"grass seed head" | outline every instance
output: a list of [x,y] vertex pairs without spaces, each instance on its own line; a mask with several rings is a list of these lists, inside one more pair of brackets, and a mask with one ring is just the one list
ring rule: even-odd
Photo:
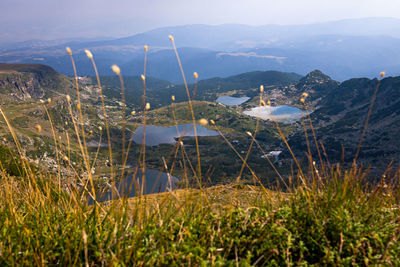
[[174,41],[174,37],[171,35],[168,36],[169,39],[171,39],[169,40],[173,42]]
[[208,124],[208,120],[204,118],[203,118],[198,121],[200,125],[205,126]]
[[120,71],[121,72],[119,67],[116,65],[112,65],[112,67],[111,67],[113,71],[116,75],[120,75]]
[[81,110],[81,104],[78,103],[77,105],[77,109],[80,110]]
[[385,76],[386,72],[382,71],[384,72],[380,72],[380,77],[383,78]]
[[72,49],[71,51],[70,47],[66,47],[66,52],[67,50],[68,55],[72,56]]
[[148,50],[148,45],[145,45],[144,48],[145,52],[149,51]]
[[68,162],[69,160],[69,158],[68,157],[64,155],[63,158],[64,161]]
[[82,238],[85,246],[87,243],[87,235],[85,231],[83,229],[82,232]]
[[193,75],[195,79],[198,79],[198,73],[196,72],[194,72]]
[[47,101],[49,104],[51,103],[52,99],[50,98],[48,98]]
[[102,131],[103,130],[101,126],[98,127],[99,131]]
[[93,133],[93,131],[91,129],[89,132],[89,135],[92,135]]
[[264,86],[262,84],[260,87],[260,92],[262,93],[264,90]]
[[145,110],[149,110],[150,108],[150,103],[146,103],[145,108]]
[[85,51],[86,55],[89,59],[93,59],[93,55],[90,51],[86,49]]
[[267,102],[268,107],[269,106],[271,106],[271,101],[269,99]]
[[252,133],[248,131],[245,133],[250,136],[251,137],[252,137]]
[[68,95],[66,95],[66,99],[69,103],[71,101],[71,97]]
[[141,78],[144,82],[146,78],[145,75],[142,74],[141,77]]
[[212,125],[215,125],[215,121],[211,119],[210,122]]
[[305,98],[309,96],[308,93],[304,92],[302,95],[302,98]]
[[43,104],[46,102],[42,99],[40,99],[40,103]]
[[266,104],[264,100],[260,100],[260,104],[261,106],[265,106]]
[[35,127],[38,133],[41,133],[42,129],[41,125],[37,124]]
[[131,114],[133,116],[137,113],[134,111],[132,111]]
[[171,97],[172,102],[173,101],[175,101],[175,96],[173,94]]
[[303,97],[302,99],[301,97],[300,102],[304,104],[305,103],[305,99]]
[[3,138],[3,142],[7,142],[7,139],[5,138]]

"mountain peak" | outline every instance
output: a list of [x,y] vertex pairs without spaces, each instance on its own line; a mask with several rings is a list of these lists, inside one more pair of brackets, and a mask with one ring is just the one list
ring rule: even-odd
[[331,90],[335,88],[339,85],[339,82],[332,80],[329,76],[325,75],[322,71],[318,70],[313,70],[315,71],[310,72],[297,83],[296,88],[302,92],[317,93],[318,96],[318,93],[326,92],[327,90]]
[[328,80],[332,80],[329,76],[325,74],[321,71],[317,69],[316,69],[307,74],[302,80],[317,79]]

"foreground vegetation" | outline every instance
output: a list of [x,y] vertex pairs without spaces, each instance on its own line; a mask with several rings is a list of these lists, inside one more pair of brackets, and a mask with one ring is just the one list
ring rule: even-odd
[[185,265],[209,264],[216,265],[234,265],[238,263],[244,266],[253,264],[279,266],[318,264],[329,265],[396,265],[400,264],[400,243],[398,239],[400,226],[398,203],[399,191],[392,186],[382,183],[376,187],[363,187],[362,173],[348,173],[336,168],[330,175],[323,177],[324,185],[315,183],[294,188],[285,193],[281,190],[269,191],[254,186],[220,186],[201,191],[187,189],[129,199],[122,199],[110,203],[90,206],[79,198],[79,191],[72,188],[59,190],[49,177],[42,177],[33,185],[12,177],[2,177],[0,195],[0,265],[110,265],[168,265],[172,264]]

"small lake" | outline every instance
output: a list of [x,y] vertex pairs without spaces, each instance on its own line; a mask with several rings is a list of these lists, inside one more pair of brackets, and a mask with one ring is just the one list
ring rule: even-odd
[[236,106],[241,104],[249,100],[251,98],[249,97],[237,97],[225,96],[221,96],[216,99],[216,101],[219,103],[229,106]]
[[[177,139],[182,134],[186,137],[195,137],[194,133],[193,124],[185,124],[183,125],[178,125],[178,130],[176,126],[167,127],[161,126],[154,126],[150,125],[146,126],[145,141],[146,146],[156,146],[162,144],[175,144]],[[199,125],[196,125],[197,133],[198,136],[217,136],[219,135],[217,131],[211,130]],[[144,127],[140,125],[135,131],[132,140],[137,144],[142,144],[142,142]]]
[[304,115],[303,113],[299,108],[285,105],[282,105],[278,106],[261,106],[253,108],[249,110],[242,112],[247,115],[260,118],[266,120],[274,120],[286,123],[292,123],[298,120]]
[[[175,183],[180,180],[174,176],[170,176],[171,181],[169,184],[169,179],[167,173],[152,169],[145,169],[144,190],[144,194],[148,194],[166,192],[170,190],[174,190],[176,188]],[[133,197],[137,195],[136,192],[140,192],[141,187],[143,179],[141,171],[138,171],[134,180],[132,174],[125,178],[116,185],[120,196],[121,197],[127,196],[128,197]],[[106,201],[111,200],[111,191],[107,191],[104,195],[99,197],[100,201]]]

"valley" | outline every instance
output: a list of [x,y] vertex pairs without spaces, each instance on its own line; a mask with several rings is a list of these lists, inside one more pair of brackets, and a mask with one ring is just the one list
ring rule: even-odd
[[[283,176],[289,175],[293,166],[292,158],[277,129],[275,121],[301,162],[306,162],[307,141],[304,132],[306,126],[309,138],[313,137],[308,120],[309,113],[317,137],[332,162],[351,162],[355,153],[377,80],[355,79],[339,83],[319,71],[314,71],[303,77],[297,74],[268,71],[246,73],[226,78],[213,78],[188,85],[194,98],[193,107],[195,120],[206,119],[209,125],[197,126],[198,130],[214,136],[199,136],[199,150],[201,157],[203,175],[207,185],[231,183],[240,174],[242,182],[252,184],[254,179],[252,171],[258,174],[265,185],[274,185],[277,181],[276,173],[265,158],[270,151],[282,151],[278,158],[271,158]],[[3,64],[0,83],[1,105],[20,142],[29,161],[50,171],[56,171],[61,164],[64,172],[82,169],[83,165],[74,124],[80,123],[79,111],[76,107],[76,90],[73,79],[59,74],[50,68],[42,65],[13,65]],[[127,173],[135,173],[142,164],[142,137],[144,116],[146,120],[148,134],[145,163],[147,168],[165,171],[165,163],[169,166],[171,174],[196,186],[196,172],[188,170],[197,164],[195,139],[187,136],[175,142],[183,130],[176,125],[187,125],[188,135],[193,135],[193,124],[184,86],[150,77],[146,79],[146,102],[151,103],[151,109],[145,113],[142,100],[143,86],[140,77],[126,76],[124,82],[126,91],[125,132],[125,148],[130,144],[127,160]],[[394,166],[398,163],[396,146],[390,146],[398,141],[386,134],[388,126],[393,131],[397,131],[397,99],[398,78],[389,77],[382,80],[359,158],[366,165],[379,160],[380,164],[375,164],[376,172],[382,171],[392,159]],[[110,171],[108,147],[102,107],[95,78],[87,76],[79,79],[83,124],[89,157],[94,159],[92,173],[102,181],[106,181]],[[120,83],[116,76],[105,76],[101,79],[110,126],[111,140],[115,169],[119,172],[124,165],[121,157],[123,121],[121,114]],[[13,148],[13,139],[4,120],[0,120],[2,145]],[[244,102],[225,105],[218,102],[221,97],[243,97]],[[309,141],[313,158],[319,162],[315,144]],[[237,153],[246,158],[252,170],[245,168]],[[266,115],[252,116],[252,110],[265,109]],[[247,133],[251,132],[256,136],[257,147]],[[260,97],[271,106],[260,107]],[[66,99],[67,94],[72,98],[71,107]],[[307,92],[304,104],[299,99]],[[159,126],[170,127],[168,135],[164,129]],[[60,161],[66,155],[71,162]],[[259,85],[264,85],[264,91],[260,93]],[[37,132],[37,125],[41,125],[41,131]],[[394,96],[386,101],[388,95]]]

